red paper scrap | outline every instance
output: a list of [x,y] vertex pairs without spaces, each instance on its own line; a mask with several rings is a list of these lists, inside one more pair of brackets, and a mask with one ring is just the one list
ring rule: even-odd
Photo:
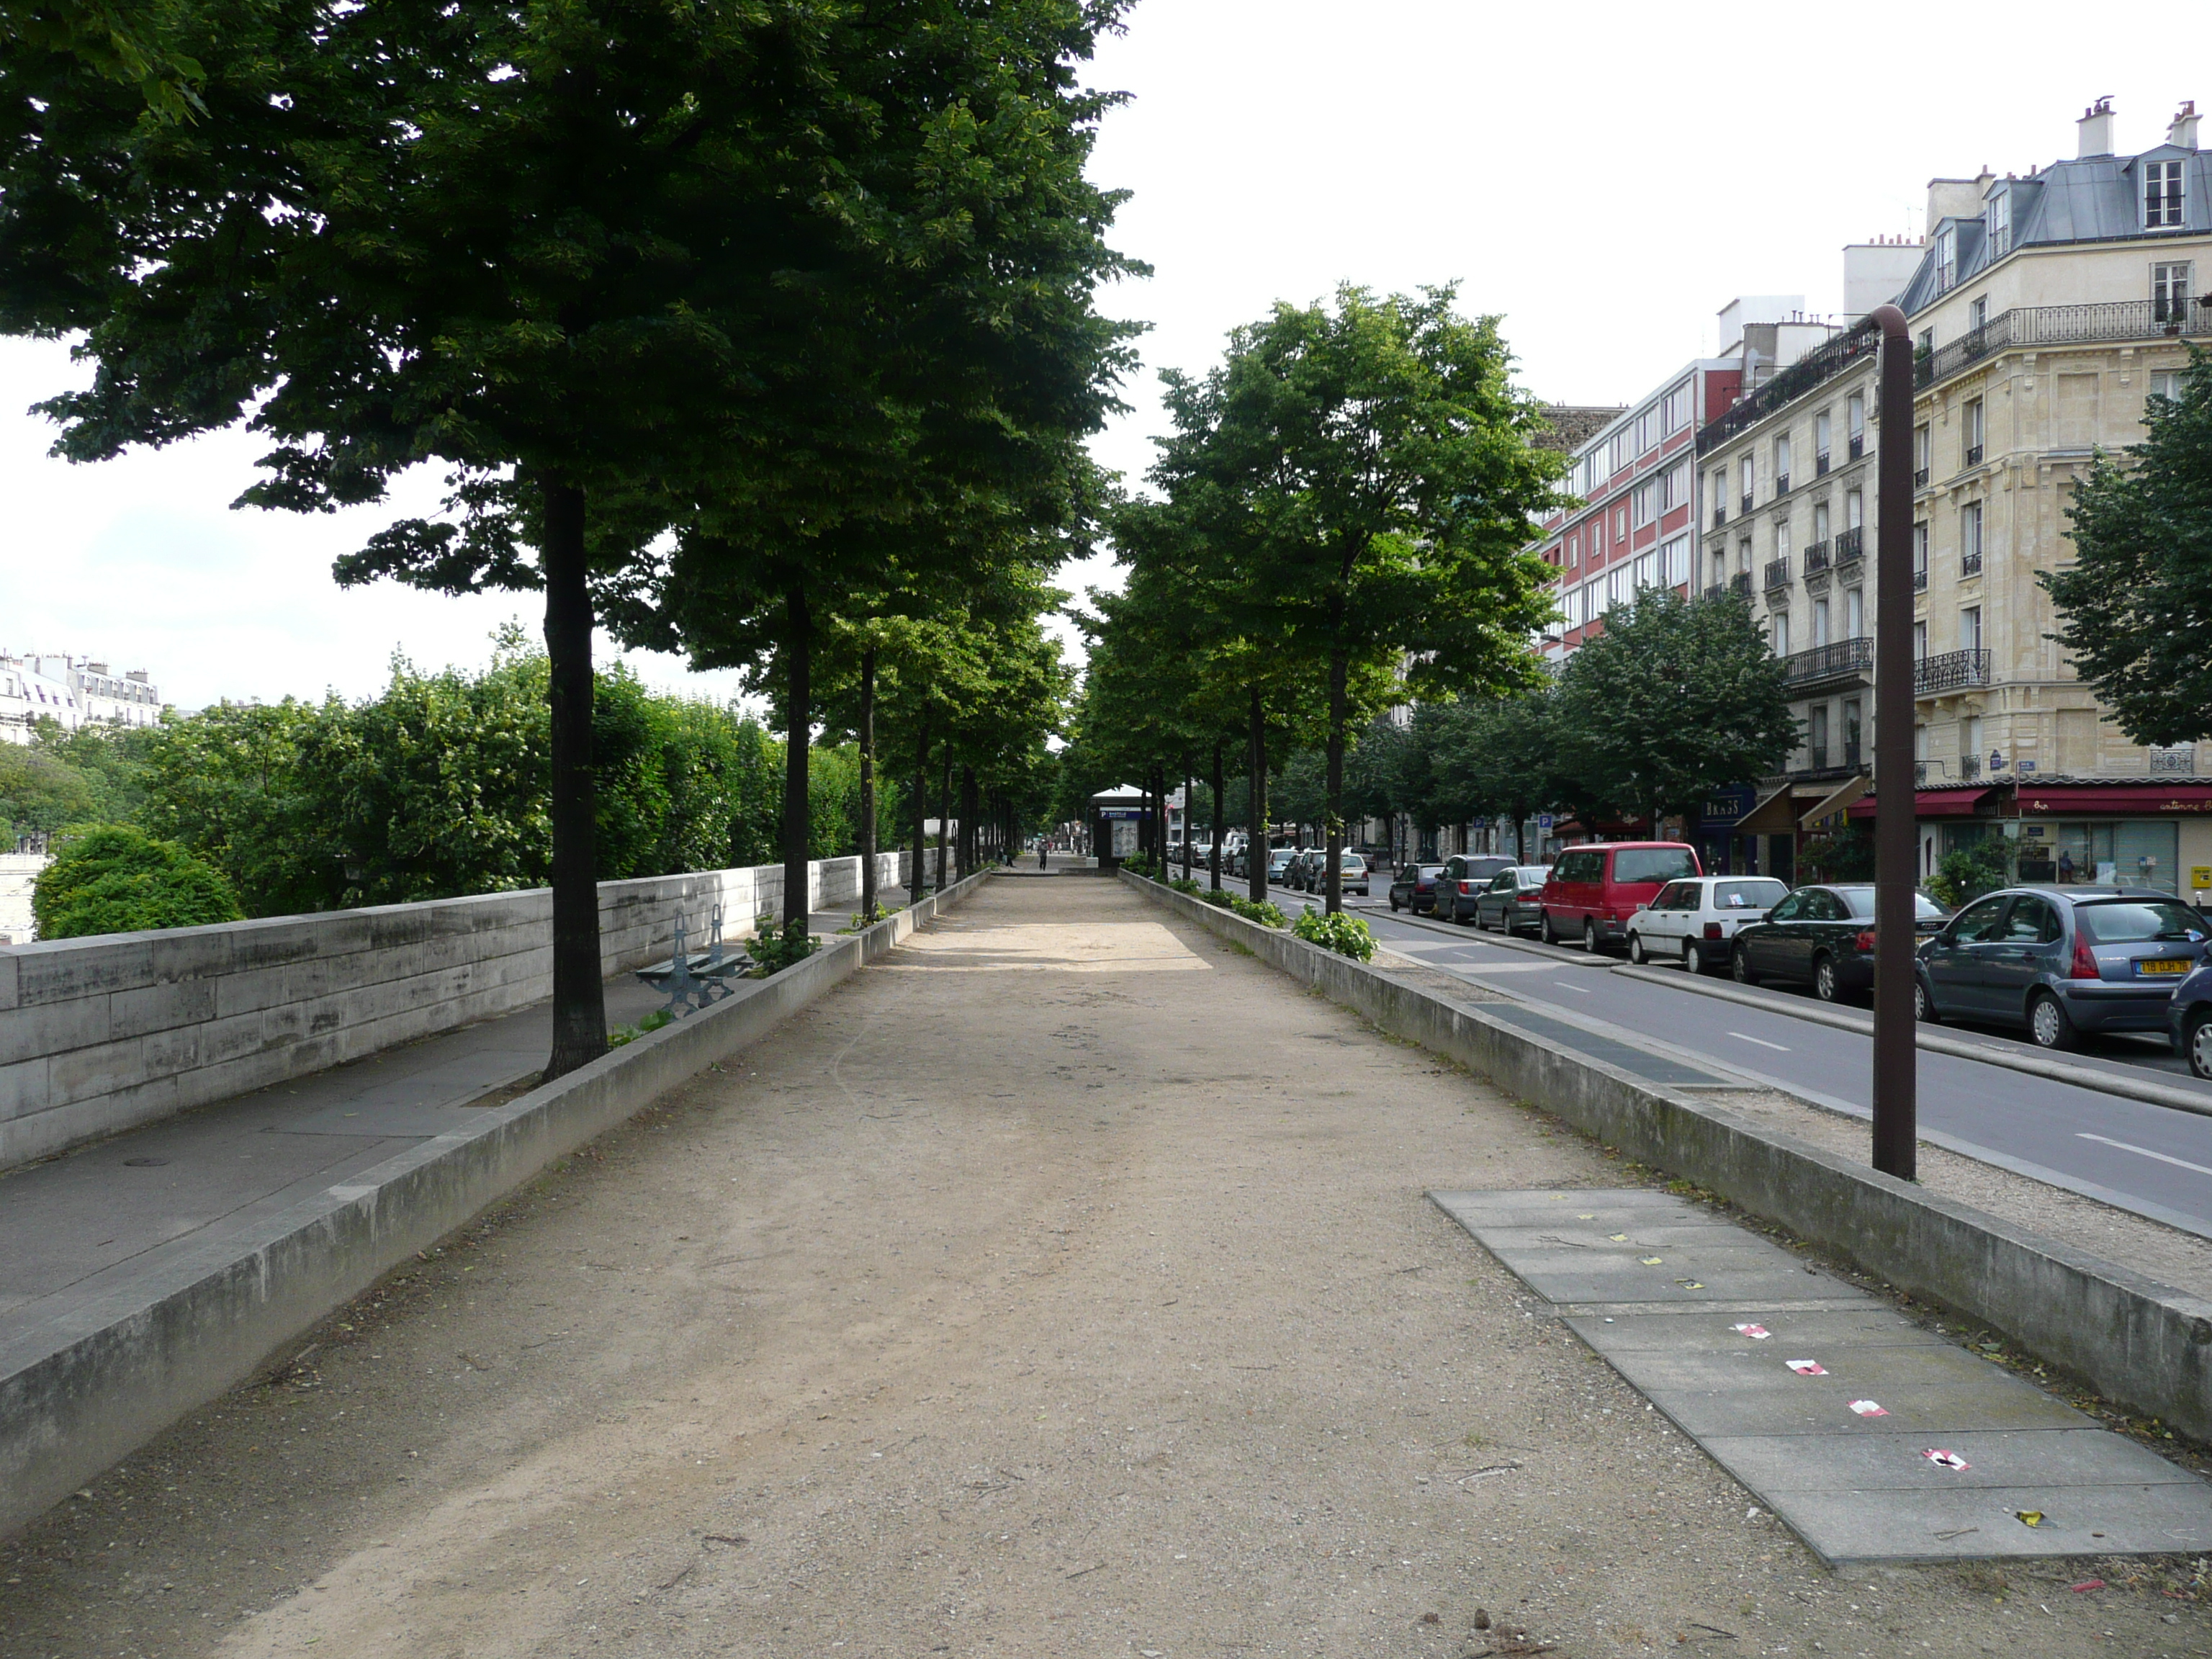
[[1754,1323],[1741,1323],[1731,1327],[1735,1331],[1753,1340],[1765,1340],[1771,1334],[1765,1328]]
[[1825,1376],[1828,1374],[1824,1367],[1815,1360],[1806,1358],[1784,1361],[1785,1365],[1794,1373],[1802,1376]]
[[2092,1579],[2070,1586],[2070,1590],[2074,1593],[2084,1593],[2106,1587],[2106,1581],[2100,1579]]
[[1858,1400],[1849,1402],[1850,1407],[1853,1412],[1863,1417],[1875,1417],[1890,1414],[1875,1401],[1871,1400]]
[[1923,1450],[1922,1455],[1938,1467],[1955,1471],[1964,1471],[1972,1468],[1966,1461],[1956,1454],[1946,1449],[1930,1449]]

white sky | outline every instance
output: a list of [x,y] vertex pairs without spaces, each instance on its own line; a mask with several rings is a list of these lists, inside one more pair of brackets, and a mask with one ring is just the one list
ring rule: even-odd
[[[1992,9],[1882,3],[1847,9],[1757,4],[1520,6],[1443,0],[1140,0],[1126,37],[1106,43],[1091,79],[1135,95],[1106,123],[1093,173],[1132,192],[1114,239],[1157,274],[1109,293],[1109,309],[1152,323],[1128,415],[1099,439],[1101,459],[1135,480],[1150,459],[1158,366],[1203,371],[1233,325],[1261,316],[1276,298],[1310,301],[1347,278],[1383,291],[1457,279],[1466,309],[1501,313],[1528,387],[1549,400],[1626,403],[1714,343],[1713,313],[1736,294],[1802,294],[1814,311],[1839,306],[1841,245],[1881,234],[1918,234],[1929,177],[2026,170],[2075,153],[2074,118],[2098,94],[2115,96],[2122,153],[2154,144],[2182,98],[2212,107],[2212,70],[2191,71],[2191,29],[2136,18],[2098,25],[2046,1]],[[536,627],[532,595],[447,599],[390,586],[341,593],[328,565],[390,519],[433,503],[434,478],[386,507],[322,519],[228,511],[263,446],[231,434],[87,468],[46,459],[52,431],[23,408],[75,379],[61,347],[0,340],[0,648],[77,652],[151,672],[174,702],[374,691],[395,646],[426,666],[484,660],[490,629],[511,614]],[[672,659],[635,659],[651,683],[727,693],[732,677],[691,678]],[[1112,579],[1105,567],[1067,569],[1063,586]]]

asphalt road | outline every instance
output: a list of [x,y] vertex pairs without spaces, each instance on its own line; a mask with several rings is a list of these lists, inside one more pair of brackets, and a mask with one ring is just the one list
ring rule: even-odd
[[[1373,897],[1346,901],[1390,947],[1437,969],[1571,1014],[1610,1024],[1645,1044],[1863,1116],[1870,1115],[1871,1040],[1866,1036],[1796,1018],[1784,1007],[1771,1012],[1607,972],[1625,957],[1586,955],[1523,939],[1509,947],[1472,927],[1392,915],[1379,879]],[[1921,1137],[2207,1237],[2212,1236],[2212,1118],[1954,1057],[1919,1053],[1919,1109]],[[2096,1052],[2067,1058],[2092,1066],[2127,1066],[2146,1058],[2130,1044],[2108,1041]],[[1308,900],[1286,888],[1277,900],[1291,913]],[[2182,1074],[2160,1079],[2193,1087]],[[1993,1044],[2013,1039],[1990,1033]]]

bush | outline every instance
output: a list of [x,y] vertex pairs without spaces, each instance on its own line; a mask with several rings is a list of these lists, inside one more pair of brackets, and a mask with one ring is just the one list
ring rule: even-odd
[[633,1026],[618,1027],[608,1034],[608,1045],[611,1049],[623,1046],[672,1023],[676,1017],[665,1007],[647,1013]]
[[1236,902],[1235,896],[1225,890],[1215,890],[1208,889],[1196,894],[1201,902],[1220,908],[1231,908]]
[[243,915],[235,894],[221,873],[175,845],[125,826],[100,826],[69,837],[33,884],[33,915],[42,940],[240,921]]
[[1121,860],[1121,867],[1134,874],[1150,879],[1158,879],[1158,867],[1149,856],[1139,855]]
[[1199,896],[1202,890],[1199,884],[1194,880],[1174,877],[1166,884],[1176,891],[1194,896]]
[[1931,894],[1945,906],[1954,909],[1987,893],[2008,884],[2009,876],[2008,849],[2002,837],[1990,836],[1966,848],[1955,848],[1943,855],[1927,885]]
[[817,946],[804,916],[792,918],[778,929],[772,915],[764,913],[757,920],[755,937],[747,943],[747,952],[756,965],[753,976],[765,978],[812,955]]
[[1287,925],[1287,919],[1280,909],[1271,902],[1254,902],[1246,898],[1231,895],[1229,904],[1234,913],[1250,921],[1274,928],[1282,928]]
[[1296,937],[1364,963],[1370,959],[1376,947],[1374,939],[1364,920],[1342,914],[1332,916],[1309,906],[1303,911],[1291,929]]

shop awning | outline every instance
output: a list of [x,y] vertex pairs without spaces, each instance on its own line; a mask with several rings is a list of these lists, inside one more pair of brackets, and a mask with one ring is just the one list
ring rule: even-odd
[[1735,827],[1738,834],[1789,834],[1797,829],[1797,814],[1790,785],[1785,784],[1776,787],[1760,799],[1741,819]]
[[1802,796],[1798,798],[1800,830],[1807,830],[1834,814],[1844,811],[1869,793],[1869,786],[1867,778],[1863,774],[1844,781],[1808,805]]
[[2037,786],[2022,783],[2016,791],[2021,812],[2040,814],[2156,815],[2212,813],[2212,783],[2128,786],[2069,785]]
[[[1973,816],[1984,799],[1995,791],[1990,787],[1977,788],[1917,791],[1915,794],[1915,819]],[[1875,796],[1869,794],[1850,805],[1849,814],[1853,819],[1870,819],[1875,816],[1877,804]]]

